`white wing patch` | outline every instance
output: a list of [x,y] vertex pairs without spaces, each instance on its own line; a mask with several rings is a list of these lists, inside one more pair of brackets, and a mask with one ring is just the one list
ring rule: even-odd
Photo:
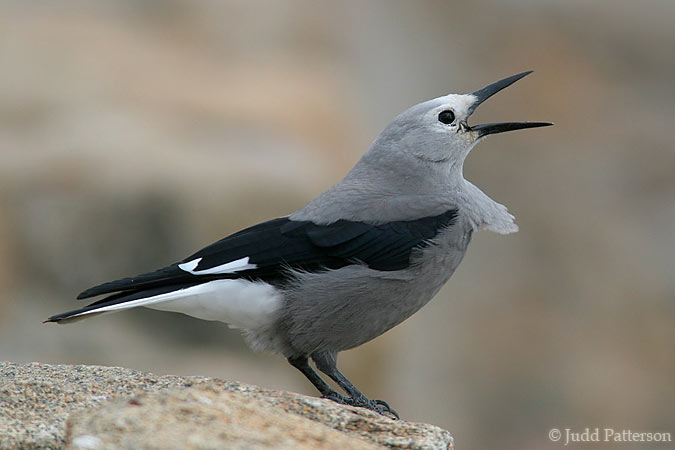
[[216,280],[168,293],[103,307],[82,313],[62,321],[66,323],[91,315],[128,309],[141,306],[164,311],[178,312],[201,319],[219,321],[228,323],[231,327],[254,331],[263,328],[272,324],[282,303],[282,294],[275,288],[267,283],[244,280]]
[[258,268],[256,264],[249,264],[249,257],[245,257],[240,259],[207,269],[199,270],[194,270],[203,258],[198,258],[194,260],[178,265],[181,270],[188,272],[194,275],[201,275],[218,274],[231,273],[239,271]]

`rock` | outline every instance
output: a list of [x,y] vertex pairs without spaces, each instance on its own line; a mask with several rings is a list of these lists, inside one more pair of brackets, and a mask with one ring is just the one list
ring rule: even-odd
[[49,365],[36,363],[21,365],[0,361],[0,448],[62,448],[64,444],[65,426],[69,413],[77,410],[98,406],[113,398],[130,396],[137,391],[153,391],[184,387],[206,382],[206,378],[193,377],[155,376],[121,368],[92,366]]
[[128,399],[119,399],[92,411],[87,410],[73,414],[67,422],[66,442],[68,447],[75,449],[91,448],[102,449],[124,448],[129,449],[213,448],[258,449],[278,448],[283,449],[376,449],[381,447],[352,435],[338,431],[295,414],[286,414],[284,409],[239,393],[224,391],[221,384],[209,384],[167,393],[144,393]]
[[120,368],[36,364],[20,365],[0,362],[0,448],[143,449],[188,448],[202,449],[219,448],[367,449],[371,448],[418,449],[452,449],[452,438],[450,433],[435,426],[392,420],[367,410],[339,405],[329,401],[287,392],[274,391],[239,383],[200,377],[159,376]]

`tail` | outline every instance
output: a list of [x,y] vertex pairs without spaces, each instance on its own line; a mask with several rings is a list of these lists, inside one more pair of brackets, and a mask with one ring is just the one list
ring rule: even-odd
[[156,287],[158,288],[130,291],[126,291],[109,296],[81,308],[52,316],[47,319],[43,323],[53,322],[63,324],[70,323],[87,318],[109,312],[118,311],[141,306],[148,306],[158,303],[183,297],[190,294],[189,288],[202,284],[201,282],[195,282]]
[[[124,291],[128,293],[138,292],[164,286],[171,286],[195,281],[197,277],[181,269],[175,264],[156,271],[139,275],[132,277],[124,278],[101,284],[85,290],[77,296],[77,299],[84,299],[104,294],[110,294]],[[205,281],[206,277],[200,278]]]
[[125,291],[108,296],[83,308],[52,316],[45,322],[68,323],[105,313],[118,311],[142,306],[165,311],[179,312],[204,320],[214,320],[224,322],[235,328],[251,330],[269,326],[275,319],[282,305],[282,292],[266,282],[255,282],[243,279],[233,279],[205,280],[201,279],[186,283],[180,283],[132,291]]

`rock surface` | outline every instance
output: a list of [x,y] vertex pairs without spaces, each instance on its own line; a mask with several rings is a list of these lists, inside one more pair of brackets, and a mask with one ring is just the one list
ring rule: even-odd
[[329,401],[287,392],[273,391],[239,383],[199,377],[158,376],[122,368],[87,366],[48,365],[35,363],[22,365],[0,362],[0,448],[143,449],[189,448],[201,449],[218,448],[372,449],[379,448],[412,449],[452,449],[451,433],[434,426],[393,420],[363,409],[341,406]]

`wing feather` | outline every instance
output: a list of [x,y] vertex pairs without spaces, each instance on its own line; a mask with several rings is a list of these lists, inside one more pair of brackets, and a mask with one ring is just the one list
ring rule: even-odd
[[[327,225],[320,225],[307,221],[292,221],[286,217],[270,220],[233,234],[210,245],[179,262],[153,272],[104,283],[86,290],[79,295],[79,299],[118,292],[135,295],[149,289],[158,289],[173,285],[191,285],[224,278],[242,278],[265,281],[274,284],[284,282],[288,275],[287,267],[313,271],[338,268],[357,263],[365,264],[376,270],[391,271],[405,269],[410,263],[410,256],[413,249],[423,247],[443,229],[453,225],[457,216],[457,209],[451,209],[437,216],[377,225],[343,220]],[[197,272],[224,265],[248,257],[245,269],[221,273],[212,273],[201,275]],[[191,263],[193,273],[183,270],[178,265]]]

